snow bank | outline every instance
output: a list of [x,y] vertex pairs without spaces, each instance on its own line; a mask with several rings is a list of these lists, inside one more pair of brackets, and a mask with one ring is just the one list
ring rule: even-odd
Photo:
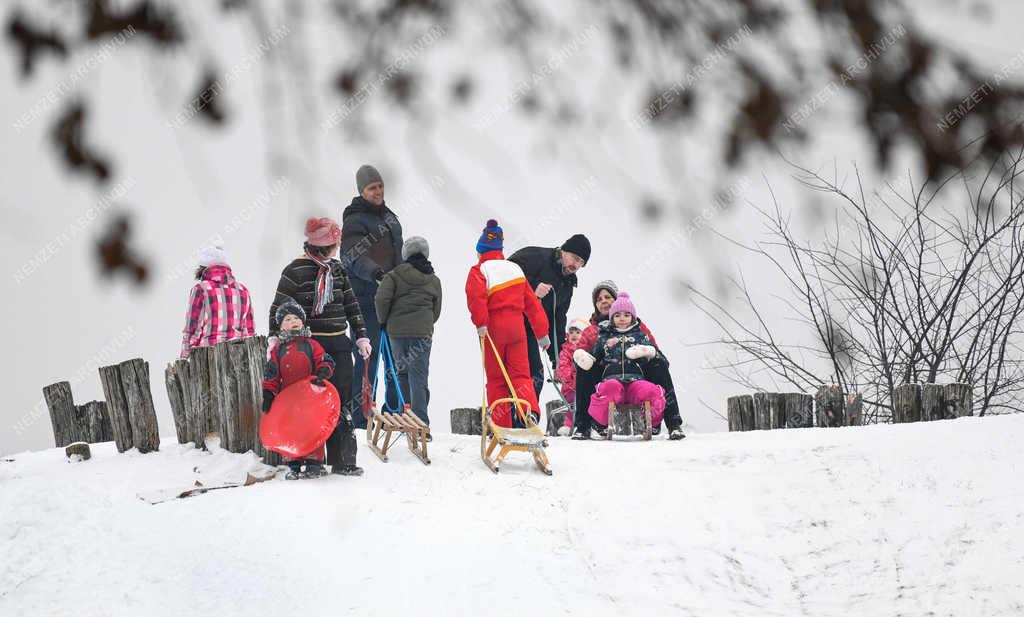
[[498,477],[484,470],[474,438],[438,434],[433,444],[429,469],[398,447],[387,465],[360,448],[365,477],[295,482],[277,480],[152,506],[139,499],[138,492],[192,484],[197,477],[230,477],[252,469],[252,455],[209,454],[165,441],[159,453],[116,455],[110,443],[95,447],[92,461],[67,464],[60,450],[18,454],[0,463],[0,615],[206,615],[249,614],[468,615],[525,612],[536,615],[1010,615],[1024,612],[1024,511],[1018,476],[1023,462],[1024,416],[1013,416],[894,426],[695,435],[681,442],[612,443],[551,440],[552,478],[542,476],[528,459],[511,456]]

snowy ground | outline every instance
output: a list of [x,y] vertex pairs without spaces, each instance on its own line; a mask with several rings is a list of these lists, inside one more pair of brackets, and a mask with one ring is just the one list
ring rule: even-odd
[[1015,616],[1024,613],[1024,495],[1020,483],[1024,415],[866,428],[695,435],[680,443],[580,443],[554,438],[550,451],[555,476],[543,477],[526,458],[510,459],[499,477],[487,472],[479,460],[477,439],[438,434],[428,469],[399,447],[386,465],[361,448],[365,477],[298,482],[274,481],[151,506],[138,499],[138,491],[190,484],[197,475],[230,475],[254,464],[249,456],[205,453],[165,441],[161,453],[116,455],[110,443],[95,448],[93,460],[69,465],[60,450],[20,454],[0,463],[0,615],[367,615],[871,615]]

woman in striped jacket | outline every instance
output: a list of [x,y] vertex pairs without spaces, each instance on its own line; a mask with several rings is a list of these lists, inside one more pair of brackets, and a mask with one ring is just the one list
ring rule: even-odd
[[356,466],[356,441],[353,433],[351,392],[353,338],[357,351],[363,359],[369,357],[371,349],[360,307],[354,294],[348,276],[337,257],[341,235],[340,226],[330,218],[311,218],[306,221],[304,253],[286,266],[282,272],[275,297],[269,312],[270,333],[277,334],[278,326],[275,316],[279,306],[293,298],[305,311],[311,336],[337,363],[330,380],[342,398],[341,416],[336,429],[327,442],[327,463],[332,466],[332,472],[344,475],[362,475],[362,469]]
[[210,346],[236,338],[251,337],[255,335],[251,299],[247,288],[235,279],[223,249],[222,242],[218,241],[200,251],[199,267],[196,272],[197,283],[193,287],[190,295],[188,312],[181,345],[181,357],[186,358],[192,348]]

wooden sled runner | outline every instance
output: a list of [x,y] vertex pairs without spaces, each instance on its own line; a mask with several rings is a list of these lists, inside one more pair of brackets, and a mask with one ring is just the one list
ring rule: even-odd
[[[481,454],[484,464],[495,473],[499,472],[501,463],[506,455],[511,451],[528,452],[532,454],[537,465],[546,475],[553,475],[544,449],[548,444],[543,429],[533,420],[528,403],[524,399],[512,398],[502,398],[494,401],[484,409],[483,430],[481,437]],[[494,407],[504,403],[516,405],[527,426],[526,428],[508,428],[495,425],[491,417]],[[497,449],[497,456],[493,455]]]
[[615,436],[642,436],[644,441],[650,441],[652,437],[652,427],[650,401],[644,401],[642,405],[617,405],[613,402],[609,404],[609,420],[606,439],[610,440]]
[[427,438],[431,428],[412,412],[409,405],[405,404],[401,413],[381,412],[374,407],[371,423],[366,431],[368,447],[384,462],[388,461],[387,451],[397,441],[400,434],[404,432],[410,451],[426,465],[430,464],[427,448]]

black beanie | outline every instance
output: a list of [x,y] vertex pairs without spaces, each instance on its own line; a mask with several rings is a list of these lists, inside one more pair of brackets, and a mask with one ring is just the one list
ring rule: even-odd
[[561,250],[573,253],[581,257],[585,263],[589,261],[591,253],[591,245],[589,240],[582,234],[575,234],[562,244]]
[[306,321],[306,315],[304,309],[293,299],[290,298],[280,305],[279,305],[275,313],[275,320],[279,326],[287,315],[297,315],[302,321],[304,325]]

